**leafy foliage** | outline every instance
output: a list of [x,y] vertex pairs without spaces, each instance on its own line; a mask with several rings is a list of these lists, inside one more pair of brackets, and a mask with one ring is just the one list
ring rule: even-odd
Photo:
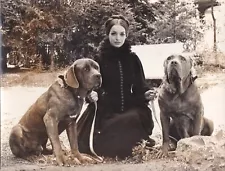
[[[18,0],[14,1],[2,1],[3,9],[2,15],[3,21],[3,38],[4,46],[9,46],[12,48],[13,58],[19,58],[19,61],[23,63],[24,65],[29,67],[30,63],[36,63],[37,61],[38,46],[42,43],[54,41],[51,39],[55,39],[59,38],[56,35],[57,31],[61,32],[64,28],[62,26],[63,23],[61,23],[62,13],[59,13],[54,7],[48,9],[44,9],[38,8],[41,6],[36,6],[31,4],[30,2]],[[61,43],[58,40],[57,43]],[[64,23],[66,22],[64,19]]]
[[10,47],[10,54],[8,60],[9,63],[29,67],[33,66],[37,67],[40,63],[42,67],[50,68],[63,67],[69,64],[78,58],[85,57],[92,57],[101,41],[105,35],[104,26],[105,19],[114,14],[122,14],[129,19],[131,25],[131,29],[129,34],[129,38],[132,44],[145,44],[154,43],[171,42],[170,37],[175,41],[184,41],[189,39],[193,40],[197,32],[196,21],[192,22],[196,14],[194,8],[186,3],[176,2],[176,8],[172,8],[174,4],[174,0],[161,0],[156,3],[150,3],[146,0],[74,0],[70,1],[62,0],[1,0],[2,7],[1,16],[2,20],[3,44],[4,49]]
[[157,20],[154,24],[155,28],[153,32],[153,36],[148,38],[151,43],[170,43],[178,41],[183,42],[187,41],[188,40],[195,41],[201,37],[201,31],[202,25],[199,19],[198,18],[198,12],[194,3],[194,1],[184,1],[164,0],[159,1],[161,2],[156,3],[156,4],[160,10],[158,11]]

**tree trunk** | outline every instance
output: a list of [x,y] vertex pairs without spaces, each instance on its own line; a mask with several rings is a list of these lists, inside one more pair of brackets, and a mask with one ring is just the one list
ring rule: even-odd
[[173,42],[176,43],[176,0],[174,0],[173,9],[173,40],[174,38]]
[[217,31],[216,23],[216,19],[214,15],[214,9],[212,4],[211,9],[211,13],[213,21],[213,32],[214,36],[213,45],[213,50],[216,54],[217,50],[217,38],[216,29]]

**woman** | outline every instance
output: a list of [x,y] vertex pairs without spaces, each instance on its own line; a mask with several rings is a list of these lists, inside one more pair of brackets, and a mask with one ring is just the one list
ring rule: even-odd
[[152,130],[154,126],[151,111],[148,107],[148,102],[154,98],[155,92],[147,87],[145,82],[145,78],[142,65],[137,55],[131,51],[131,46],[127,40],[129,28],[129,21],[122,16],[118,15],[114,15],[107,20],[105,24],[105,28],[107,36],[100,45],[99,51],[99,55],[96,60],[99,63],[103,81],[100,89],[96,92],[92,92],[89,97],[89,101],[90,103],[78,125],[79,137],[79,148],[82,153],[90,153],[89,142],[90,129],[95,113],[95,106],[93,102],[97,101],[96,119],[94,133],[94,150],[99,155],[107,157],[116,157],[123,158],[132,155],[132,148],[138,144],[142,139],[149,140],[151,147],[156,143],[148,136],[152,134]]

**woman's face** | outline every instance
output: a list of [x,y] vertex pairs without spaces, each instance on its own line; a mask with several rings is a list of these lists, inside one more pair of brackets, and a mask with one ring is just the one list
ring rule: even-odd
[[110,29],[109,36],[109,40],[111,45],[118,48],[122,46],[123,45],[125,41],[127,36],[126,35],[126,31],[124,27],[120,25],[115,25]]

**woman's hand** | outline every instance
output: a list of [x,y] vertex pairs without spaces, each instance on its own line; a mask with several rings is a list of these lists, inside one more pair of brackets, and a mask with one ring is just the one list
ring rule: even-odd
[[146,91],[145,94],[144,94],[146,99],[152,101],[150,100],[154,100],[156,97],[156,93],[157,95],[156,89],[153,89]]
[[94,102],[98,101],[98,93],[94,91],[92,91],[87,97],[90,102]]

